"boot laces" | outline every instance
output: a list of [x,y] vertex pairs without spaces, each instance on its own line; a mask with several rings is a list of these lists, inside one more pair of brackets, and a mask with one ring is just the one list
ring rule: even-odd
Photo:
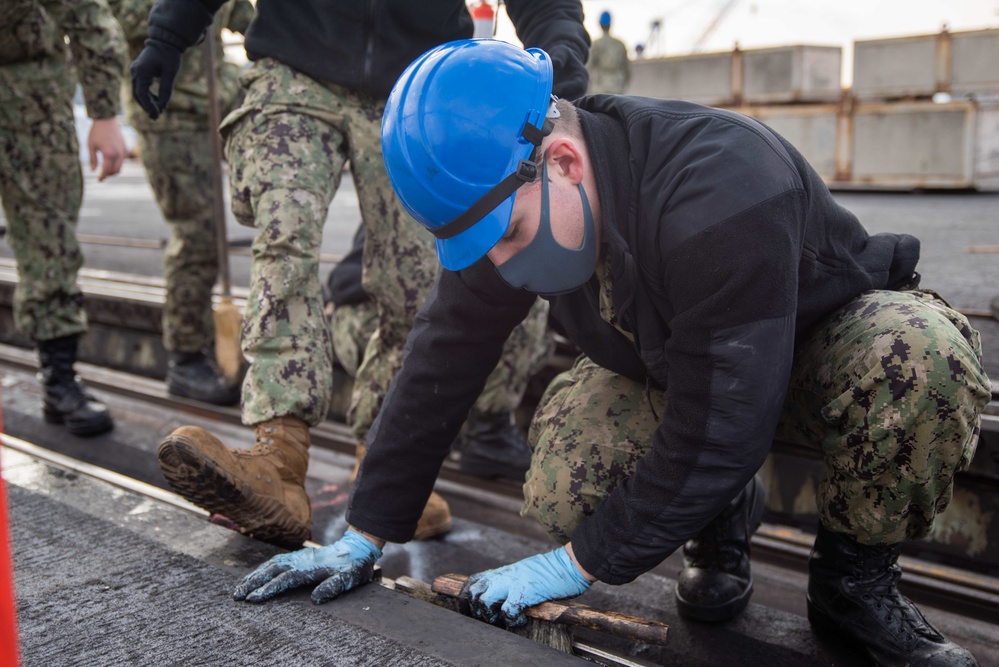
[[713,569],[717,568],[723,571],[730,571],[738,568],[748,547],[744,540],[739,539],[732,534],[731,527],[733,511],[727,510],[713,520],[696,536],[687,542],[684,549],[684,554],[689,560],[692,567]]
[[254,447],[247,451],[247,455],[266,455],[271,453],[274,440],[270,436],[277,432],[278,428],[271,426],[261,426],[255,430],[255,443]]
[[901,576],[901,570],[897,564],[891,562],[870,563],[865,566],[859,563],[855,564],[854,576],[863,588],[864,592],[861,597],[866,601],[873,602],[873,611],[881,615],[888,629],[896,632],[898,638],[911,645],[918,635],[934,638],[937,635],[910,601],[898,591],[897,584]]

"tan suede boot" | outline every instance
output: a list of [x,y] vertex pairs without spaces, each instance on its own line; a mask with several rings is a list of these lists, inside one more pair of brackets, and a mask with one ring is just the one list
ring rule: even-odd
[[255,538],[288,548],[298,548],[310,535],[311,508],[304,485],[308,463],[309,426],[297,417],[285,416],[268,421],[256,426],[256,445],[251,449],[229,449],[217,438],[202,428],[188,425],[177,429],[161,442],[158,453],[161,470],[172,487],[185,498],[211,512],[223,515]]
[[[436,492],[432,492],[429,498],[418,523],[413,539],[418,540],[426,540],[449,532],[452,527],[452,520],[450,511],[447,501]],[[356,461],[350,479],[351,485],[355,481],[361,464],[366,454],[366,444],[358,443],[356,447]]]

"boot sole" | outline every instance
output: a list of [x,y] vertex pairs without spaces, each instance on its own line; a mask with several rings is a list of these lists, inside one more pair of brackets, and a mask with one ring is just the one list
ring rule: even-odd
[[241,532],[260,540],[290,549],[298,549],[310,535],[309,528],[296,519],[275,499],[258,495],[244,483],[231,477],[211,459],[204,456],[187,437],[171,435],[162,441],[157,452],[162,473],[172,488],[189,501],[213,513],[221,514],[240,527]]
[[44,421],[48,423],[62,425],[72,434],[83,437],[94,436],[110,431],[113,427],[113,419],[109,417],[103,421],[83,428],[68,425],[60,412],[43,409],[43,415]]
[[683,618],[702,622],[717,623],[733,619],[747,607],[753,591],[753,586],[751,581],[749,587],[740,597],[719,606],[709,607],[691,604],[685,600],[674,590],[674,595],[678,612]]

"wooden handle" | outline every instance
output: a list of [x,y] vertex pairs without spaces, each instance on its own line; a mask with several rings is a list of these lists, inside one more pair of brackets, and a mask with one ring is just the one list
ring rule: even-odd
[[[527,608],[524,613],[531,618],[592,629],[634,641],[663,646],[668,644],[668,625],[651,619],[608,611],[600,611],[583,604],[571,601],[549,601]],[[447,574],[434,580],[432,587],[433,592],[450,597],[457,597],[467,579],[465,575]]]

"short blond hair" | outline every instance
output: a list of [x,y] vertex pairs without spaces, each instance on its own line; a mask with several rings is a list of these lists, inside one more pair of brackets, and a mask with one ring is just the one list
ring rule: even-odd
[[559,131],[564,134],[576,139],[582,140],[583,138],[580,120],[577,108],[570,101],[559,98],[556,102],[556,108],[559,112],[559,117],[554,120],[554,131]]
[[[578,110],[570,101],[560,98],[555,103],[560,116],[552,120],[553,126],[552,134],[565,136],[582,141],[583,137]],[[538,145],[533,152],[532,160],[538,170],[534,180],[537,181],[541,176],[545,152]]]

